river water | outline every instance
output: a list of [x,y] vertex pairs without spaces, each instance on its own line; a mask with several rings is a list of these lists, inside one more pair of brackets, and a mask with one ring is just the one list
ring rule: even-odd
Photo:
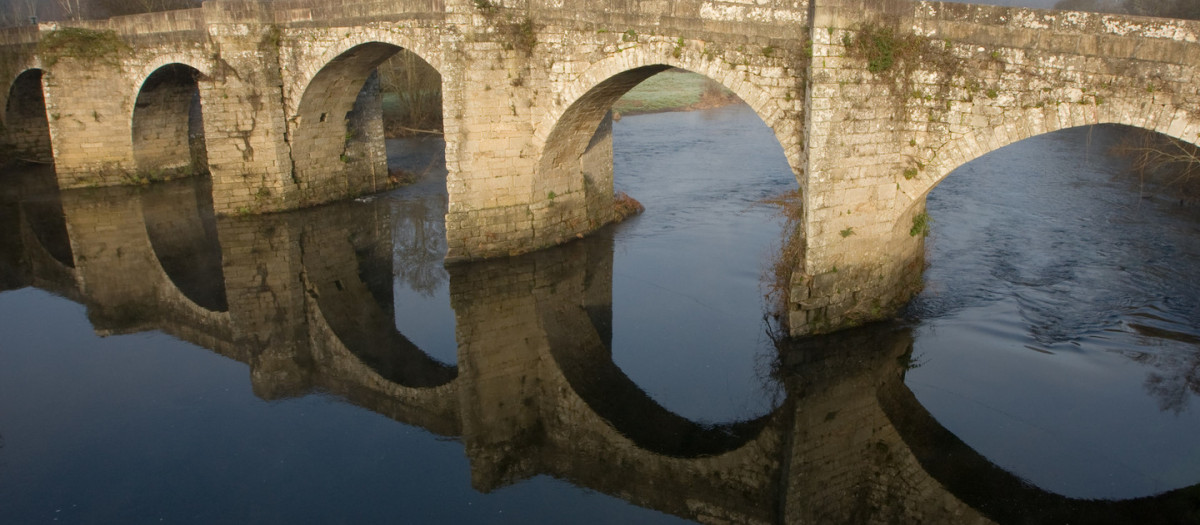
[[926,287],[900,320],[818,339],[774,342],[769,335],[763,277],[783,232],[777,210],[762,201],[797,188],[776,140],[749,109],[734,106],[703,111],[627,117],[614,126],[616,185],[647,205],[645,214],[566,246],[510,259],[444,266],[445,174],[435,140],[389,143],[392,160],[422,174],[417,183],[393,192],[310,210],[260,217],[213,218],[204,181],[58,193],[45,169],[8,172],[0,211],[0,523],[77,522],[293,523],[298,522],[818,522],[1179,522],[1196,517],[1200,475],[1200,218],[1195,209],[1130,182],[1120,161],[1105,154],[1116,133],[1109,128],[1071,130],[1027,140],[963,166],[931,193]]

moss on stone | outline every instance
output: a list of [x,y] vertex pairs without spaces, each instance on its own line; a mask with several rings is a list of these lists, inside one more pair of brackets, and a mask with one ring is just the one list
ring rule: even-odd
[[38,53],[46,67],[52,67],[62,58],[70,57],[90,63],[102,62],[118,66],[121,57],[133,50],[113,30],[99,31],[81,28],[68,27],[50,32],[41,38],[38,45]]

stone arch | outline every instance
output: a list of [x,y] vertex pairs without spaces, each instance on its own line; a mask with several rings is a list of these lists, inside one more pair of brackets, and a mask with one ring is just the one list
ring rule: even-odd
[[[143,84],[151,75],[166,66],[175,64],[188,67],[198,72],[198,79],[202,81],[208,78],[211,72],[210,60],[206,57],[199,57],[186,53],[164,53],[156,55],[145,61],[140,63],[136,70],[132,71],[131,78],[141,79]],[[140,89],[142,84],[135,86]]]
[[291,82],[295,89],[289,95],[290,100],[285,101],[289,115],[297,115],[304,95],[320,73],[332,63],[351,50],[360,46],[375,44],[389,45],[411,53],[441,74],[442,66],[440,54],[432,53],[427,43],[436,41],[436,39],[421,38],[411,38],[406,35],[384,30],[366,30],[353,32],[344,38],[339,35],[334,44],[323,48],[295,68],[297,72]]
[[[17,78],[31,70],[38,70],[43,74],[45,74],[46,69],[36,55],[31,55],[27,56],[17,56],[11,57],[15,60],[9,64],[9,68],[0,80],[7,89],[0,89],[0,107],[7,108],[8,104],[8,99],[11,94],[11,89]],[[6,122],[6,115],[0,112],[0,122]]]
[[158,65],[146,75],[137,93],[131,118],[131,141],[136,167],[139,172],[161,175],[191,175],[207,172],[207,158],[199,86],[204,74],[194,67],[181,62],[169,62]]
[[14,157],[23,160],[41,163],[53,163],[53,153],[42,80],[44,72],[41,68],[30,68],[22,71],[14,79],[5,93],[4,131],[7,144],[12,150]]
[[988,153],[1029,138],[1071,128],[1104,124],[1117,124],[1157,132],[1194,145],[1200,145],[1200,117],[1181,108],[1161,108],[1148,101],[1117,99],[1100,105],[1068,104],[1049,106],[1035,112],[1024,113],[1004,125],[993,128],[978,128],[953,138],[921,175],[911,181],[901,181],[902,195],[908,198],[895,209],[901,220],[916,202],[924,202],[925,197],[951,173],[960,167]]
[[[679,68],[705,76],[728,88],[752,109],[765,125],[772,129],[798,182],[804,170],[798,120],[787,118],[788,110],[783,104],[788,90],[787,86],[767,88],[744,78],[750,70],[733,67],[723,60],[707,60],[700,53],[679,51],[675,41],[664,41],[629,48],[592,65],[564,88],[563,94],[537,121],[541,123],[534,131],[532,146],[539,159],[536,177],[531,186],[531,201],[536,224],[542,224],[542,231],[553,232],[549,237],[563,238],[612,220],[612,186],[611,151],[593,152],[597,145],[612,144],[606,121],[608,112],[614,102],[639,83],[653,75],[671,68]],[[555,206],[538,205],[548,201]]]
[[[676,42],[664,42],[643,46],[634,46],[594,63],[564,87],[562,94],[538,121],[542,123],[534,132],[534,147],[544,152],[552,135],[559,131],[568,112],[579,111],[602,100],[609,100],[607,107],[635,85],[656,73],[671,68],[678,68],[705,76],[723,85],[751,107],[763,122],[774,131],[796,173],[801,173],[800,159],[793,156],[799,148],[794,125],[784,119],[786,108],[778,103],[786,97],[781,93],[777,95],[758,85],[741,78],[746,71],[732,67],[725,61],[704,58],[693,51],[682,52],[675,56]],[[597,124],[600,118],[592,118]],[[622,89],[618,94],[612,91]]]
[[420,55],[401,45],[387,41],[360,38],[363,42],[351,41],[325,51],[313,64],[319,64],[319,69],[310,75],[306,71],[302,77],[307,79],[295,108],[289,117],[288,130],[293,162],[293,176],[305,195],[352,194],[383,189],[387,182],[386,151],[384,147],[381,98],[376,67],[397,53],[411,53],[423,63],[434,67]]

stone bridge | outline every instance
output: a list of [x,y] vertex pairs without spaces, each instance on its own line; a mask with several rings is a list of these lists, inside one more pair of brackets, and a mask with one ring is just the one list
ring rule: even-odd
[[1189,142],[1200,142],[1200,23],[1098,14],[891,0],[686,0],[586,2],[582,0],[211,0],[198,9],[9,30],[0,35],[7,143],[18,158],[54,161],[60,188],[115,185],[207,169],[212,179],[212,204],[220,215],[279,211],[342,199],[388,187],[375,67],[394,53],[412,53],[441,74],[450,206],[446,218],[450,260],[486,258],[530,251],[584,236],[612,219],[611,135],[605,120],[612,103],[635,84],[671,66],[700,73],[730,88],[772,128],[796,177],[804,209],[796,231],[788,317],[795,335],[828,331],[891,315],[918,288],[923,260],[924,200],[928,192],[959,165],[1023,138],[1074,126],[1113,123],[1153,130]]

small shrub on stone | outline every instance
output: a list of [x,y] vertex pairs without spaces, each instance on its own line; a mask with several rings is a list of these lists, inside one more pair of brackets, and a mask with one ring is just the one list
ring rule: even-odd
[[927,213],[923,212],[913,217],[912,222],[912,226],[910,230],[910,236],[916,237],[917,236],[925,237],[929,235],[930,231],[930,219]]
[[867,70],[876,74],[882,73],[892,68],[898,62],[916,58],[921,52],[925,39],[912,34],[900,35],[893,28],[876,23],[861,25],[853,37],[848,34],[843,37],[843,42],[846,46],[850,55],[867,60]]

